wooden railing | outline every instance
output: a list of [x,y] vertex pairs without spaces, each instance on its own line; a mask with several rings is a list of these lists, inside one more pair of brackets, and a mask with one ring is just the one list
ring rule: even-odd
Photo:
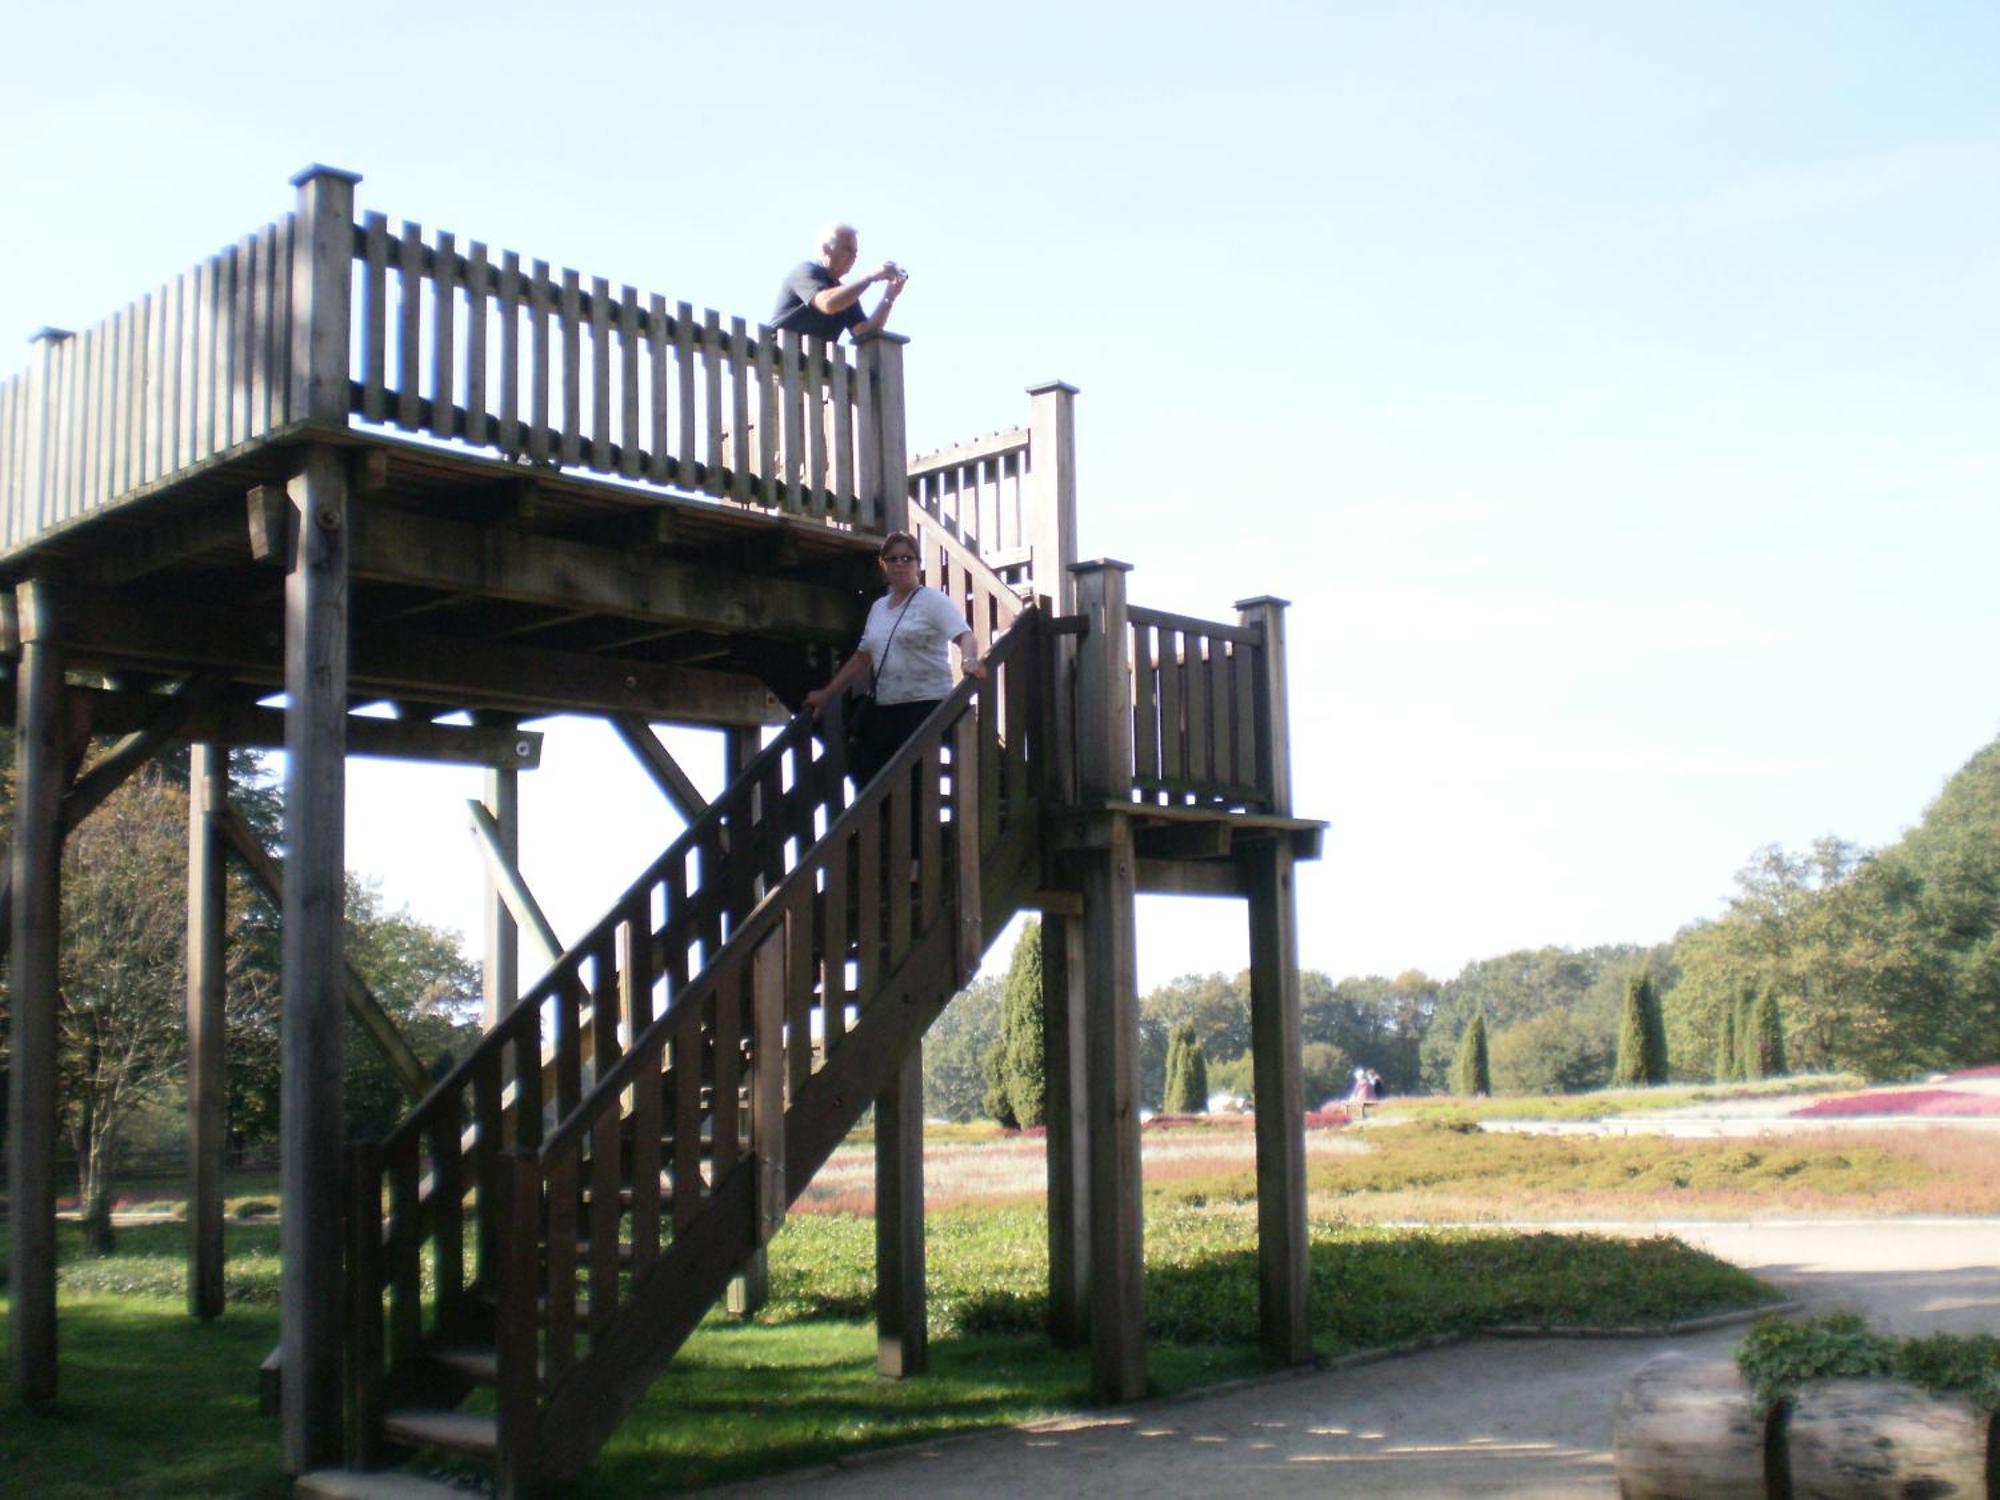
[[[850,807],[841,808],[841,758],[797,719],[710,810],[381,1146],[358,1148],[354,1179],[355,1408],[363,1434],[378,1430],[386,1385],[422,1353],[464,1338],[485,1302],[496,1325],[501,1462],[570,1474],[594,1452],[746,1253],[768,1240],[796,1195],[885,1081],[904,1047],[977,965],[987,934],[982,875],[1036,828],[1031,771],[1040,658],[1032,616],[995,645],[988,679],[964,681]],[[435,1283],[426,1319],[423,1270],[428,1259]]]
[[14,549],[173,474],[280,428],[289,421],[290,319],[294,217],[288,215],[182,273],[80,335],[44,329],[29,369],[0,385],[0,553]]
[[1163,804],[1272,810],[1270,681],[1265,658],[1265,632],[1261,625],[1205,621],[1129,605],[1133,789],[1138,800]]
[[880,521],[876,445],[881,374],[867,354],[852,364],[843,346],[757,326],[606,282],[469,241],[461,253],[455,235],[407,223],[393,236],[383,215],[370,212],[354,230],[359,338],[353,408],[364,420],[497,449],[507,457],[619,476],[876,530]]
[[1021,594],[929,513],[913,507],[909,514],[910,529],[917,541],[921,575],[928,586],[938,589],[963,610],[973,630],[978,647],[982,653],[1012,625],[1026,604]]
[[[810,715],[798,716],[621,897],[601,921],[549,970],[379,1146],[358,1146],[353,1178],[355,1328],[364,1341],[353,1362],[358,1410],[379,1415],[384,1373],[414,1358],[427,1340],[452,1340],[469,1324],[471,1290],[496,1284],[507,1231],[504,1153],[537,1148],[551,1127],[576,1111],[586,1093],[727,941],[768,886],[775,883],[844,803],[843,765],[835,750],[817,743]],[[730,1116],[705,1141],[695,1129],[678,1131],[674,1159],[658,1161],[660,1130],[652,1130],[652,1172],[639,1174],[637,1218],[654,1237],[634,1240],[635,1264],[646,1265],[659,1253],[660,1172],[671,1172],[675,1188],[673,1225],[685,1224],[715,1173],[732,1165],[740,1143]],[[684,1042],[705,1055],[706,1087],[734,1098],[736,1051],[712,1035]],[[633,1100],[634,1113],[653,1123],[693,1121],[696,1093],[675,1098],[656,1093]],[[426,1329],[423,1290],[425,1260],[430,1260],[435,1303]],[[381,1326],[384,1297],[389,1308],[387,1349],[365,1342]],[[575,1218],[575,1202],[549,1208]],[[574,1317],[574,1302],[551,1316]]]
[[909,496],[913,518],[919,510],[1010,582],[1018,582],[1030,564],[1034,537],[1031,490],[1027,486],[1031,446],[1029,429],[1016,427],[916,457],[909,464]]
[[300,209],[222,251],[80,336],[53,329],[38,336],[30,368],[0,385],[0,556],[257,439],[350,420],[488,450],[526,463],[586,471],[875,532],[901,525],[906,506],[901,340],[884,334],[851,349],[786,334],[590,277],[406,223],[394,235],[380,213],[353,222],[351,178],[319,169],[300,175]]
[[1030,424],[959,443],[913,459],[909,464],[908,509],[912,530],[926,524],[998,575],[1023,598],[1051,598],[1059,612],[1069,607],[1068,567],[1076,561],[1074,521],[1073,388],[1054,381],[1031,389]]

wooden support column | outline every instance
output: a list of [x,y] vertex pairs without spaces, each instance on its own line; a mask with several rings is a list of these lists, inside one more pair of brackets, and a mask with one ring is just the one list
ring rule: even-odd
[[56,1063],[60,920],[61,800],[66,779],[63,725],[63,656],[55,628],[55,600],[47,584],[30,580],[16,590],[21,640],[17,682],[16,777],[12,857],[10,1126],[8,1138],[12,1365],[16,1390],[23,1401],[38,1407],[53,1401],[57,1392],[55,1225]]
[[1081,922],[1070,916],[1045,910],[1041,920],[1047,1139],[1050,1334],[1058,1346],[1080,1346],[1088,1335],[1089,1252],[1090,1248],[1086,1104],[1089,1095],[1083,1070],[1086,1053],[1083,1026],[1086,1010]]
[[[1240,864],[1249,897],[1251,1020],[1256,1116],[1259,1246],[1260,1341],[1266,1360],[1277,1365],[1296,1365],[1312,1359],[1308,1304],[1310,1266],[1306,1210],[1306,1169],[1303,1117],[1302,1047],[1294,881],[1294,851],[1288,839],[1280,838],[1250,847]],[[1286,601],[1265,597],[1238,602],[1240,623],[1260,628],[1264,639],[1257,719],[1260,740],[1259,775],[1273,813],[1291,813],[1284,617]]]
[[1024,505],[1028,515],[1028,538],[1033,557],[1032,570],[1035,593],[1051,598],[1057,615],[1072,611],[1075,599],[1072,569],[1076,562],[1074,401],[1078,388],[1056,380],[1028,388],[1031,400],[1029,464]]
[[875,416],[874,431],[863,434],[863,442],[875,446],[874,463],[861,466],[876,477],[877,495],[861,497],[876,504],[873,528],[878,535],[908,528],[907,464],[908,460],[904,390],[903,348],[909,341],[901,335],[881,331],[861,342],[861,360],[865,377],[873,383]]
[[875,1102],[878,1374],[896,1380],[926,1372],[928,1360],[923,1169],[922,1047],[920,1038],[911,1045],[889,1085]]
[[187,1085],[190,1165],[188,1299],[191,1316],[213,1319],[224,1311],[224,1224],[223,1171],[226,1146],[224,1025],[226,918],[226,867],[216,811],[227,805],[227,750],[201,742],[190,746],[187,971],[188,1080]]
[[[1102,1402],[1130,1401],[1145,1393],[1146,1367],[1136,959],[1136,864],[1129,817],[1110,812],[1102,816],[1088,847],[1077,856],[1083,893],[1084,1038],[1090,1238],[1088,1291],[1093,1395]],[[1077,654],[1078,793],[1085,803],[1127,800],[1131,781],[1131,731],[1126,564],[1100,560],[1074,569],[1078,607],[1088,625]]]
[[[483,1023],[490,1031],[520,998],[520,930],[495,874],[488,869],[485,905],[485,946],[482,973]],[[513,769],[493,768],[487,772],[482,804],[491,820],[500,855],[509,867],[519,868],[519,773]],[[503,718],[510,727],[515,722],[509,715]]]
[[[349,652],[349,470],[343,450],[313,444],[287,489],[296,514],[296,546],[285,587],[286,789],[286,865],[282,914],[281,1211],[281,1324],[283,1463],[294,1474],[339,1462],[343,1444],[344,1289],[342,1256],[345,969],[344,958],[344,764]],[[291,417],[345,427],[348,411],[348,348],[355,175],[315,165],[292,179],[298,191],[291,298]]]
[[[768,1304],[770,1293],[768,1252],[760,1245],[745,1263],[743,1271],[731,1279],[725,1294],[725,1310],[733,1316],[747,1319]],[[723,778],[725,787],[734,782],[762,750],[761,726],[752,724],[726,727],[724,731],[724,757]]]
[[337,1461],[341,1454],[343,1327],[341,1211],[344,1077],[344,763],[348,612],[346,466],[335,448],[312,447],[292,491],[300,514],[298,557],[286,588],[287,783],[282,959],[281,1316],[285,1463],[296,1474]]

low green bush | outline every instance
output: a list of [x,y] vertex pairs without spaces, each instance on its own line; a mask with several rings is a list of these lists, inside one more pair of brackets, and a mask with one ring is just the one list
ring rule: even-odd
[[1758,1322],[1737,1351],[1737,1364],[1759,1397],[1768,1404],[1789,1398],[1807,1381],[1832,1378],[1891,1377],[1904,1380],[1937,1394],[1963,1394],[1988,1409],[2000,1409],[2000,1337],[1989,1335],[1960,1336],[1941,1334],[1898,1341],[1869,1329],[1860,1316],[1842,1312],[1811,1320],[1772,1318]]

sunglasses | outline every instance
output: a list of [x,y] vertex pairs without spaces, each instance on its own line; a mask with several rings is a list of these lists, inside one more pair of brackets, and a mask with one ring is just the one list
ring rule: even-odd
[[919,559],[913,554],[894,554],[883,556],[881,560],[886,563],[916,563]]

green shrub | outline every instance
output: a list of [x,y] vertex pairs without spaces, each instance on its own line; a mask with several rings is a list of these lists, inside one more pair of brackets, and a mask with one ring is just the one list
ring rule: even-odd
[[1485,1017],[1483,1011],[1475,1014],[1462,1039],[1451,1073],[1452,1092],[1459,1097],[1470,1098],[1489,1095],[1492,1090],[1491,1070]]
[[1872,1331],[1858,1315],[1842,1313],[1805,1321],[1776,1318],[1759,1321],[1737,1351],[1737,1364],[1760,1398],[1768,1403],[1791,1397],[1803,1383],[1818,1379],[1887,1376],[1905,1380],[1937,1394],[1963,1394],[1988,1409],[2000,1408],[2000,1337],[1984,1334],[1966,1337],[1943,1334],[1898,1341]]

